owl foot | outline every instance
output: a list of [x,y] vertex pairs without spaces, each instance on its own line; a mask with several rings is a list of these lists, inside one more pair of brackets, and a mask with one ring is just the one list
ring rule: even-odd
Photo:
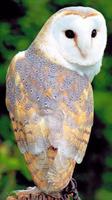
[[[61,193],[58,192],[54,192],[49,194],[48,197],[51,197],[51,199],[53,198],[53,199],[56,199],[57,200],[57,199],[61,199]],[[47,196],[47,195],[46,196]]]
[[77,187],[77,183],[75,179],[73,178],[72,178],[68,186],[63,190],[61,194],[62,196],[62,200],[66,200],[67,199],[70,197],[72,197],[73,200],[81,200],[78,194]]

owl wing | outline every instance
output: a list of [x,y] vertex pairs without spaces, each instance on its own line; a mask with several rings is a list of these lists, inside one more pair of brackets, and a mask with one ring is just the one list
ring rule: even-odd
[[81,162],[85,153],[91,130],[93,119],[93,101],[91,85],[88,83],[81,93],[79,99],[76,101],[72,101],[73,106],[75,110],[71,110],[64,99],[69,99],[70,95],[69,90],[64,89],[64,93],[60,92],[59,96],[62,96],[56,105],[56,109],[47,108],[43,103],[39,104],[39,95],[36,94],[39,89],[42,96],[48,95],[48,90],[46,94],[45,93],[44,88],[40,86],[37,83],[34,77],[31,80],[31,76],[35,76],[32,70],[32,65],[25,58],[25,53],[23,52],[16,55],[12,61],[7,75],[7,80],[6,101],[7,107],[9,111],[17,143],[20,150],[24,155],[27,151],[34,155],[38,155],[42,152],[46,152],[48,148],[52,146],[54,148],[58,149],[59,153],[69,158],[73,159],[79,163]]
[[[63,123],[63,138],[60,143],[60,151],[66,156],[73,159],[78,163],[81,163],[85,154],[86,149],[89,141],[91,130],[93,123],[93,96],[91,84],[88,82],[81,92],[78,99],[76,100],[72,103],[72,107],[69,105],[68,105],[66,101],[62,102],[60,105],[61,108],[65,114],[65,117]],[[66,91],[67,98],[69,99],[70,97],[69,91]],[[79,83],[79,88],[82,87],[80,81]]]
[[37,103],[34,99],[34,96],[37,95],[36,92],[38,89],[35,84],[32,80],[30,81],[31,70],[32,68],[31,63],[27,63],[29,62],[25,59],[25,53],[24,52],[17,54],[13,59],[11,63],[7,74],[6,85],[6,104],[9,111],[9,112],[13,127],[16,140],[21,153],[26,154],[24,153],[29,152],[35,155],[47,150],[49,147],[53,145],[51,137],[55,141],[55,145],[57,143],[55,134],[53,135],[56,131],[60,131],[61,129],[61,120],[62,120],[59,112],[58,111],[54,112],[53,110],[49,108],[47,109],[43,107],[38,104],[38,96],[36,97]]

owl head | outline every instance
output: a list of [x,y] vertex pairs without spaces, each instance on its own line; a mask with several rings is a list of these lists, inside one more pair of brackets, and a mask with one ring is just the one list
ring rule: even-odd
[[48,58],[52,61],[56,63],[72,70],[76,71],[82,75],[86,74],[91,81],[93,78],[100,70],[103,55],[106,44],[107,36],[107,32],[105,20],[102,14],[94,9],[87,7],[68,7],[63,9],[62,9],[57,12],[52,16],[51,16],[45,24],[36,38],[34,42],[35,46],[37,46],[44,54]]

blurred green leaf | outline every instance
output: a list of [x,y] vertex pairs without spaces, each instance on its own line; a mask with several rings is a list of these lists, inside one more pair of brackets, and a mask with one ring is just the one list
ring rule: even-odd
[[5,36],[7,38],[10,33],[10,25],[7,23],[0,23],[0,42],[4,40]]
[[111,184],[111,189],[112,187],[112,172],[105,172],[103,175],[103,182],[105,182],[105,184]]
[[107,167],[111,168],[112,170],[112,159],[111,155],[107,157],[106,158],[106,163]]
[[0,133],[5,140],[9,139],[12,140],[13,140],[14,136],[13,138],[13,135],[12,129],[11,122],[8,116],[4,115],[0,118]]
[[59,5],[62,5],[64,8],[64,5],[68,4],[71,5],[72,3],[72,6],[75,2],[78,3],[78,2],[81,3],[81,1],[79,0],[80,1],[68,0],[70,1],[64,0],[55,0],[53,1]]
[[111,81],[112,83],[111,78],[112,74],[111,73],[112,69],[111,71],[112,67],[112,57],[108,56],[108,57],[106,56],[103,61],[103,64],[101,68],[101,72],[95,77],[94,81],[94,85],[96,90],[104,90],[102,91],[108,90],[111,85]]
[[105,123],[109,125],[110,124],[112,124],[112,104],[111,106],[112,98],[112,94],[111,92],[103,91],[96,91],[98,90],[94,91],[94,98],[95,106],[95,110],[100,119]]
[[108,144],[109,142],[111,146],[112,144],[112,126],[110,125],[111,126],[107,126],[103,131],[103,133],[108,142]]
[[112,198],[112,191],[104,190],[106,189],[102,188],[101,189],[97,191],[95,196],[95,200],[111,200]]

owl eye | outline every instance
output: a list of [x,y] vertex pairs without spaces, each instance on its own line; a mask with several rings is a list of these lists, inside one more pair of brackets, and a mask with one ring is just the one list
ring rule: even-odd
[[71,30],[66,30],[65,32],[65,36],[70,39],[71,39],[75,37],[75,33]]
[[97,30],[95,29],[93,29],[91,35],[92,38],[95,38],[97,34]]

